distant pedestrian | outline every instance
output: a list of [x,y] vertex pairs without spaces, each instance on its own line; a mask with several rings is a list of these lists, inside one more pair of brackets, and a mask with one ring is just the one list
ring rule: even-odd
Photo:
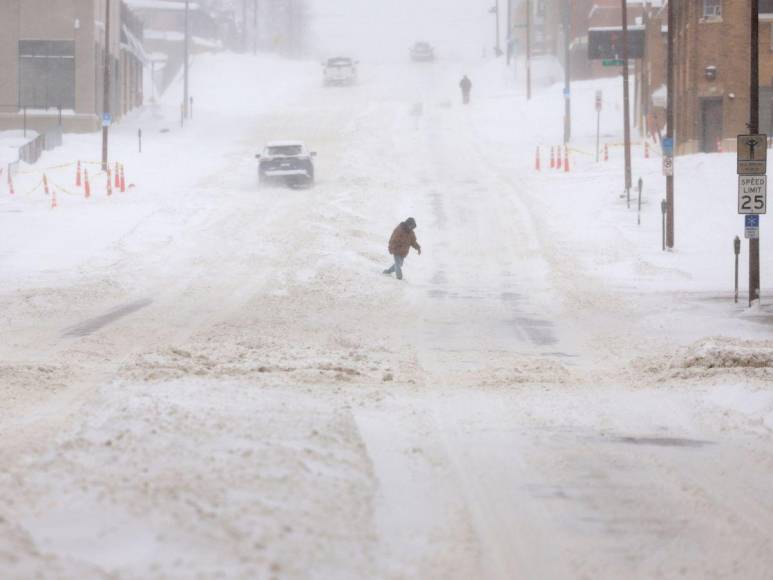
[[388,249],[389,253],[393,256],[394,264],[382,273],[389,275],[395,273],[398,280],[402,279],[402,265],[412,246],[421,256],[421,247],[417,241],[415,233],[416,223],[413,217],[409,217],[395,228],[389,240]]
[[472,84],[469,78],[465,74],[459,84],[461,89],[462,93],[463,104],[469,104],[470,100],[470,96]]

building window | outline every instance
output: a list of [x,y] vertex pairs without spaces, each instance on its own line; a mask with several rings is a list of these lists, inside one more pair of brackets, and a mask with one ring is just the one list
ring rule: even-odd
[[722,9],[721,0],[703,0],[703,18],[709,19],[718,18],[722,17]]
[[19,107],[46,109],[50,108],[75,109],[75,57],[73,41],[44,41],[20,40],[19,45]]

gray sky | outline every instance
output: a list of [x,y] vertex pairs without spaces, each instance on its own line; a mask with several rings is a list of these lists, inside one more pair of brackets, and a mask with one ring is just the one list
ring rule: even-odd
[[[375,58],[387,60],[404,59],[411,44],[418,40],[426,40],[435,46],[440,58],[469,58],[479,56],[484,46],[490,51],[494,44],[494,16],[488,13],[488,9],[494,4],[485,0],[310,0],[316,48],[320,54],[345,53],[364,58]],[[502,15],[506,9],[505,0],[500,0]]]

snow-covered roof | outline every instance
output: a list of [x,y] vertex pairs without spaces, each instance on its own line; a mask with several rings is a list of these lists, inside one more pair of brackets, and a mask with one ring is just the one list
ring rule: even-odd
[[142,63],[146,64],[149,62],[149,58],[143,46],[142,41],[133,34],[126,25],[122,25],[122,30],[128,42],[124,46],[139,59]]
[[295,140],[282,140],[280,141],[271,141],[266,144],[267,147],[276,147],[297,146],[304,146],[304,142]]
[[[605,27],[590,27],[588,31],[622,31],[622,26],[607,26]],[[642,31],[646,28],[642,25],[630,25],[627,27],[628,31]]]

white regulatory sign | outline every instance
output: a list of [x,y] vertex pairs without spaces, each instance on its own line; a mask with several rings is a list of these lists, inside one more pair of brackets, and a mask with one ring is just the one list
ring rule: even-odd
[[667,156],[663,156],[662,164],[663,174],[665,176],[673,176],[673,157]]
[[738,214],[766,214],[767,188],[767,175],[739,175],[738,205]]

